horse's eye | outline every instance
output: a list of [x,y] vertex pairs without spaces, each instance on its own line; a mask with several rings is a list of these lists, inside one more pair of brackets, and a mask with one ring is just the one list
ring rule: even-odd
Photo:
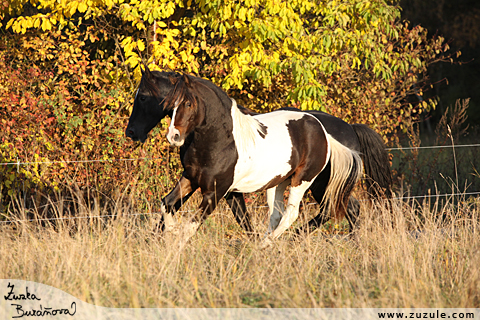
[[146,97],[145,96],[141,96],[140,95],[139,100],[143,102],[146,101]]
[[191,104],[188,100],[185,104],[186,107],[189,108],[191,107]]

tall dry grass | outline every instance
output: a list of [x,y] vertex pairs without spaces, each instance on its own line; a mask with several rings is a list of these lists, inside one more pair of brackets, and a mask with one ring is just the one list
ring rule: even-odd
[[[134,216],[128,201],[118,200],[107,208],[116,218],[59,220],[54,223],[24,222],[13,225],[0,225],[0,278],[30,280],[54,286],[90,303],[110,307],[374,307],[480,307],[480,233],[478,200],[460,201],[458,205],[434,203],[415,208],[398,201],[394,202],[390,212],[385,205],[363,206],[360,228],[350,237],[316,232],[296,242],[288,233],[282,237],[270,248],[259,250],[256,242],[247,239],[235,223],[230,211],[222,204],[197,233],[180,251],[175,244],[165,242],[158,234],[153,233],[157,216]],[[266,209],[251,208],[258,232],[265,231]],[[60,197],[49,202],[50,210],[60,217],[67,207]],[[78,203],[75,207],[79,216],[97,215],[103,211]],[[19,206],[10,213],[20,218],[28,216],[25,208]],[[198,198],[184,209],[194,209]],[[313,210],[311,206],[305,206],[305,210]]]

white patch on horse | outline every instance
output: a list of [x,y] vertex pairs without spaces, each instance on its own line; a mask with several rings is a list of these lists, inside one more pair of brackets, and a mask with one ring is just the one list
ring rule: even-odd
[[[168,129],[167,136],[166,136],[169,143],[174,146],[182,146],[184,142],[184,138],[180,141],[176,141],[173,139],[175,136],[176,135],[180,135],[180,131],[179,130],[175,128],[175,118],[178,107],[175,107],[173,110],[173,114],[172,116],[170,125]],[[177,103],[174,104],[177,105]]]
[[233,134],[241,135],[241,139],[235,139],[237,149],[243,153],[245,153],[254,146],[257,139],[259,135],[258,132],[262,132],[262,128],[261,123],[251,116],[243,113],[239,110],[235,99],[231,99],[232,101],[232,107],[231,112],[233,123]]
[[[233,135],[238,154],[238,159],[234,171],[234,179],[229,191],[236,191],[246,193],[257,191],[264,187],[273,179],[279,176],[284,178],[293,169],[289,163],[293,149],[292,142],[287,125],[292,120],[299,120],[306,114],[301,112],[284,111],[280,111],[252,116],[244,114],[239,110],[234,100],[232,100],[232,107],[231,114],[233,122]],[[267,133],[264,138],[260,135],[262,124],[267,128]]]

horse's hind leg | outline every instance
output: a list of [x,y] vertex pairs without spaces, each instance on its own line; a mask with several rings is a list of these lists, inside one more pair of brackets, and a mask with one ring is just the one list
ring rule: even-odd
[[[317,203],[321,204],[330,178],[330,173],[331,167],[329,162],[321,173],[317,176],[312,184],[309,188],[313,196]],[[296,230],[296,234],[300,234],[306,232],[312,232],[321,226],[329,220],[331,215],[324,210],[324,205],[320,209],[320,210],[316,216],[310,220],[307,224],[300,227]]]
[[350,227],[350,232],[352,232],[357,226],[357,220],[359,215],[360,209],[360,202],[352,196],[349,199],[346,216],[348,222]]
[[[331,216],[325,213],[322,208],[318,215],[313,218],[305,225],[301,227],[296,230],[296,234],[299,235],[302,233],[308,232],[311,233],[324,224],[329,220]],[[359,213],[360,207],[360,202],[352,196],[349,199],[348,206],[346,212],[346,217],[350,227],[350,233],[357,227],[357,221]]]
[[296,186],[291,186],[290,191],[287,207],[283,216],[279,224],[275,230],[264,241],[263,246],[269,245],[271,241],[277,238],[287,230],[298,217],[299,211],[300,203],[304,195],[311,183],[311,181],[305,181]]
[[[337,216],[342,217],[345,215],[350,225],[350,231],[353,231],[356,226],[356,221],[358,217],[360,208],[360,202],[351,196],[351,194],[355,185],[357,173],[356,169],[351,172],[344,187],[344,194],[343,198],[337,201],[341,202],[337,204],[338,210],[336,213]],[[329,162],[322,172],[318,175],[310,187],[313,196],[318,203],[322,203],[330,179],[331,171],[331,160]],[[331,212],[325,212],[325,207],[330,208],[334,206],[325,204],[321,207],[321,211],[305,225],[297,229],[295,233],[299,234],[305,232],[312,232],[328,221],[332,216]],[[325,199],[325,201],[329,201],[329,199]]]
[[[339,221],[345,217],[346,217],[349,223],[350,227],[350,233],[354,230],[359,213],[360,207],[360,203],[352,196],[351,196],[356,183],[359,176],[359,171],[362,168],[354,165],[353,169],[344,184],[343,189],[337,203],[336,208],[336,212],[335,216],[337,221]],[[354,160],[357,161],[358,159]]]
[[267,201],[269,209],[269,215],[270,217],[269,226],[267,230],[267,234],[271,233],[272,231],[276,229],[282,218],[284,210],[284,200],[283,198],[286,187],[290,184],[290,180],[288,179],[277,186],[269,189],[267,189]]

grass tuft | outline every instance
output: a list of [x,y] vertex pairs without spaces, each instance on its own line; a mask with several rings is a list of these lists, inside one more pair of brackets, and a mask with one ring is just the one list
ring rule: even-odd
[[[13,225],[2,225],[0,235],[0,278],[24,279],[54,286],[87,302],[106,307],[273,307],[292,308],[319,307],[326,308],[349,307],[480,307],[480,246],[479,201],[470,199],[441,205],[437,203],[413,207],[395,200],[389,210],[381,202],[363,206],[359,229],[351,236],[326,230],[315,232],[297,242],[288,232],[267,249],[259,250],[256,243],[247,239],[236,224],[231,213],[223,203],[184,247],[180,247],[154,233],[157,216],[133,216],[131,209],[124,201],[107,205],[109,210],[99,207],[92,213],[81,203],[77,204],[79,216],[97,215],[105,211],[115,214],[115,218],[66,220],[54,223],[24,222]],[[257,231],[263,233],[266,228],[266,209],[250,207]],[[66,205],[58,195],[56,199],[49,202],[51,212],[61,215]],[[20,219],[36,213],[19,207],[9,214]],[[185,210],[195,210],[196,198],[185,206]],[[314,214],[315,206],[304,206],[308,216]]]

